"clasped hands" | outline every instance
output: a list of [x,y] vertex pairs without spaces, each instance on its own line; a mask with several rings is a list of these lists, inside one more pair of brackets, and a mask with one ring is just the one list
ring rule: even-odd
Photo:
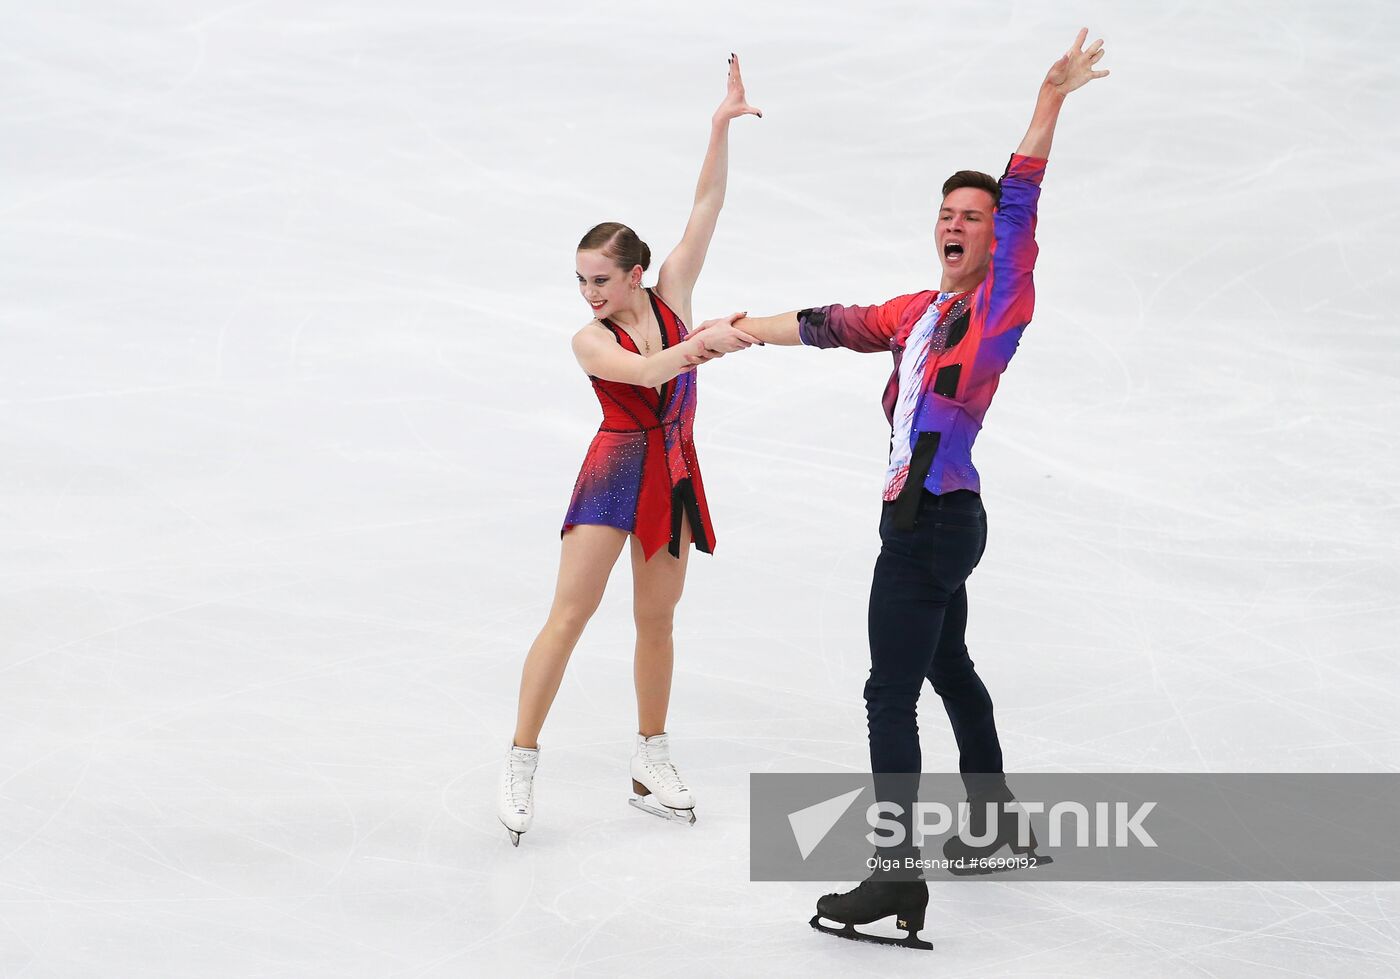
[[745,349],[755,344],[762,346],[762,341],[734,325],[734,321],[747,316],[747,312],[736,312],[723,317],[705,321],[690,333],[689,338],[697,341],[698,351],[686,355],[687,364],[694,366],[722,357],[726,354]]

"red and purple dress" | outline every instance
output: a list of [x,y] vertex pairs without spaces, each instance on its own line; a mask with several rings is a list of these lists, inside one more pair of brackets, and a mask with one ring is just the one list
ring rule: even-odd
[[[589,376],[603,411],[603,422],[590,445],[575,486],[561,534],[578,524],[595,524],[615,527],[636,535],[648,560],[665,544],[673,556],[679,557],[682,518],[688,518],[695,547],[711,554],[715,541],[692,437],[696,401],[696,372],[688,371],[665,383],[661,390]],[[689,333],[677,315],[652,289],[647,290],[660,330],[663,349],[683,341]],[[640,354],[630,336],[609,320],[601,321],[624,349]]]

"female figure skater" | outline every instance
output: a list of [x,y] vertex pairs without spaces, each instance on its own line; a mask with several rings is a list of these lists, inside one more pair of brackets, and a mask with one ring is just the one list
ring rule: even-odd
[[655,289],[640,284],[651,252],[630,228],[616,223],[599,224],[585,235],[576,251],[579,289],[595,318],[573,337],[573,350],[601,402],[604,420],[586,455],[563,526],[560,566],[551,612],[524,662],[516,728],[502,777],[498,815],[516,846],[531,823],[539,734],[581,632],[600,603],[612,567],[630,536],[636,634],[634,669],[639,731],[631,768],[634,806],[663,817],[694,822],[694,798],[670,761],[666,725],[673,663],[672,616],[682,593],[690,544],[709,554],[715,544],[692,436],[696,396],[695,365],[757,342],[727,322],[690,332],[692,295],[726,194],[729,121],[742,115],[762,113],[747,103],[737,57],[730,55],[727,95],[713,116],[711,135],[684,237],[662,265]]

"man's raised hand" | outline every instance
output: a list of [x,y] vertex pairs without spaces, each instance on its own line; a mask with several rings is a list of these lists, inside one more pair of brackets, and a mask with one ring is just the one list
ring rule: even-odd
[[1084,45],[1088,35],[1087,28],[1082,28],[1069,50],[1051,66],[1045,80],[1050,85],[1062,96],[1067,95],[1093,79],[1105,77],[1111,73],[1107,70],[1095,70],[1095,66],[1104,55],[1103,39],[1097,39],[1085,49]]

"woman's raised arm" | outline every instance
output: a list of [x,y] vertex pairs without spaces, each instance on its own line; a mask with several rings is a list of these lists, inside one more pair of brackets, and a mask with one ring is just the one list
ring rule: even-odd
[[710,140],[696,189],[693,208],[681,241],[666,259],[660,270],[657,289],[688,321],[693,290],[703,265],[725,197],[728,166],[728,128],[731,120],[746,114],[762,115],[761,111],[747,103],[737,55],[730,54],[727,94],[713,116]]

